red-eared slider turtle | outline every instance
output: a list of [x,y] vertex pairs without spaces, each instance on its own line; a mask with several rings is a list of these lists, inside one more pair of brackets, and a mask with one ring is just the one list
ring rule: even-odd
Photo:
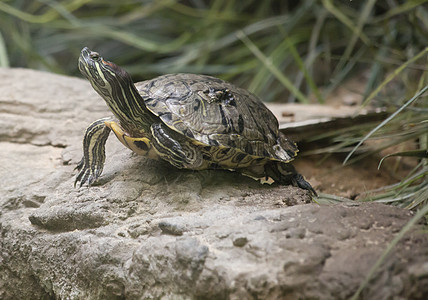
[[101,174],[105,160],[105,143],[111,130],[126,147],[137,153],[153,159],[163,159],[175,167],[195,170],[212,169],[224,169],[235,170],[252,177],[260,178],[269,177],[281,184],[293,184],[316,194],[313,188],[294,168],[289,162],[295,157],[298,151],[296,144],[288,139],[279,131],[277,119],[256,96],[247,91],[215,77],[191,74],[170,74],[134,84],[129,74],[124,70],[113,63],[106,61],[96,52],[84,47],[79,58],[79,69],[110,108],[114,116],[95,120],[86,130],[83,142],[83,157],[77,167],[79,172],[76,178],[76,183],[91,185]]

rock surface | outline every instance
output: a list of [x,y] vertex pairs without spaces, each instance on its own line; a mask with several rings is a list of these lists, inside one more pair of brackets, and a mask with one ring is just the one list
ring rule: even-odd
[[[289,186],[267,186],[234,173],[223,171],[190,172],[171,169],[168,165],[133,155],[112,137],[107,143],[107,160],[104,172],[96,187],[73,188],[73,169],[80,158],[83,131],[90,121],[110,114],[104,103],[84,80],[23,69],[0,69],[0,208],[0,299],[298,299],[347,299],[356,291],[370,269],[391,240],[411,217],[411,212],[379,204],[348,203],[331,206],[312,204],[305,191]],[[362,293],[363,299],[423,299],[428,293],[428,236],[417,226],[397,245]]]

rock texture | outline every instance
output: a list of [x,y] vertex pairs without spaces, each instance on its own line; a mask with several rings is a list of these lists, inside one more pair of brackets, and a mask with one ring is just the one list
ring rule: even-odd
[[[73,169],[80,158],[83,129],[96,118],[109,115],[107,108],[85,80],[22,69],[0,69],[0,234],[0,299],[314,299],[348,299],[356,290],[372,266],[395,235],[411,217],[411,212],[379,204],[347,203],[339,205],[318,205],[311,202],[305,191],[293,187],[267,186],[234,173],[223,171],[190,172],[171,169],[168,165],[133,155],[112,137],[108,142],[107,162],[102,178],[95,187],[73,188]],[[416,226],[393,250],[361,295],[365,299],[424,299],[428,294],[428,235]]]

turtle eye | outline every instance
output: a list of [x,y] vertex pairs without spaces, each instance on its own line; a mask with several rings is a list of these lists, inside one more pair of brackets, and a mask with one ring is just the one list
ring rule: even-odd
[[98,60],[100,57],[99,53],[95,52],[91,52],[90,55],[90,57],[94,60]]

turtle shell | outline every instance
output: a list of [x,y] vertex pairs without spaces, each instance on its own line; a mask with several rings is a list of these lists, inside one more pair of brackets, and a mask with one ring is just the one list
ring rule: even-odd
[[290,161],[298,152],[296,144],[285,137],[278,129],[278,121],[271,111],[254,95],[246,90],[214,77],[194,74],[170,74],[134,84],[143,98],[148,109],[157,116],[171,129],[189,138],[193,143],[207,146],[236,148],[250,155],[282,161]]

